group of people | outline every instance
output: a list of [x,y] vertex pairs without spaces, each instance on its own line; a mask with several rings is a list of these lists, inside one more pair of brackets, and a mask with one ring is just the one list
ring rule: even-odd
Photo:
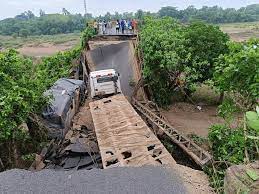
[[137,24],[138,24],[136,20],[134,19],[124,20],[126,19],[123,19],[115,21],[110,21],[106,22],[105,20],[97,22],[98,21],[94,21],[94,28],[96,32],[96,33],[103,34],[113,34],[114,32],[114,27],[116,30],[116,34],[131,34],[136,32],[137,28]]
[[122,32],[120,33],[125,34],[125,32],[128,33],[135,33],[135,32],[137,29],[137,21],[135,19],[131,19],[129,20],[117,20],[116,23],[116,34],[120,34],[118,33]]

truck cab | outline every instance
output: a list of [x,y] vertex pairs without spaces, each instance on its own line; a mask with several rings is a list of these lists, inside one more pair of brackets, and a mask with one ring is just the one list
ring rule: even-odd
[[90,72],[90,82],[91,94],[91,98],[100,98],[113,95],[116,94],[121,93],[120,77],[118,73],[113,69],[109,69],[107,70],[103,70]]

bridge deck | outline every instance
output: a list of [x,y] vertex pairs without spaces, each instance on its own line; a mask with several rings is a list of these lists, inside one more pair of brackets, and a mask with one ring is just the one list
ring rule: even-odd
[[108,168],[126,166],[162,165],[175,165],[176,163],[170,154],[141,118],[136,112],[126,98],[122,95],[117,95],[109,98],[96,101],[90,103],[90,108],[94,123],[97,138],[102,158],[103,166],[104,168]]
[[91,41],[107,41],[122,40],[120,41],[127,40],[135,40],[137,36],[136,34],[108,34],[106,35],[98,35],[91,39]]

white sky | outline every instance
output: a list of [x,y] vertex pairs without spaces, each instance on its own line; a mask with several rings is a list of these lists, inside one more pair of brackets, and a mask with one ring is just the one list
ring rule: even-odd
[[[198,8],[202,7],[203,5],[212,6],[217,5],[226,8],[230,7],[237,8],[251,4],[259,3],[259,0],[87,0],[87,8],[89,12],[96,16],[97,15],[103,14],[108,11],[112,13],[116,11],[121,12],[133,12],[138,9],[142,9],[148,11],[158,11],[161,7],[166,6],[174,6],[180,9],[184,9],[190,5],[193,5]],[[14,16],[23,12],[27,10],[32,10],[37,16],[41,8],[47,13],[60,13],[63,7],[72,13],[84,13],[84,5],[83,0],[0,0],[0,19]]]

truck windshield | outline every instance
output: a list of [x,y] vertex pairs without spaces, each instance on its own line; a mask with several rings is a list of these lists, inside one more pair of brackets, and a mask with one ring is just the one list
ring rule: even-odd
[[113,77],[102,77],[97,79],[97,83],[113,82],[111,81],[113,81]]

